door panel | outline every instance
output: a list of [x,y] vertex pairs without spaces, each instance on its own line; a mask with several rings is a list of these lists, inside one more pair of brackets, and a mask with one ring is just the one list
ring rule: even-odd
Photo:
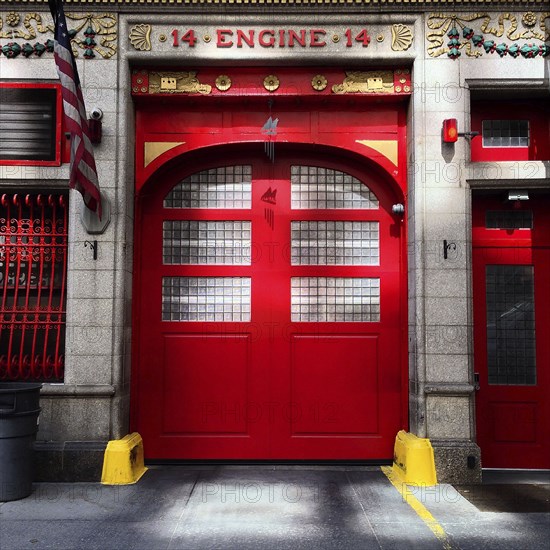
[[[550,249],[546,245],[544,235],[547,223],[542,216],[544,199],[541,204],[518,206],[508,215],[501,201],[496,216],[493,203],[480,201],[476,208],[483,209],[487,215],[475,214],[478,223],[474,232],[474,293],[475,367],[480,376],[476,402],[477,433],[484,467],[521,468],[550,468],[550,355],[547,335],[550,324],[549,304]],[[490,246],[475,246],[479,243]],[[514,223],[522,227],[511,227]]]
[[229,459],[331,459],[391,458],[395,434],[402,428],[402,377],[401,244],[402,222],[391,214],[392,195],[374,175],[324,159],[280,155],[275,165],[252,153],[241,163],[235,157],[212,167],[206,163],[186,172],[170,174],[150,195],[142,197],[139,206],[141,220],[139,274],[139,341],[137,348],[139,409],[136,428],[142,433],[148,458]]
[[[378,397],[377,393],[378,365],[377,336],[294,335],[292,339],[291,380],[291,402],[301,405],[292,421],[292,437],[337,434],[341,436],[378,433]],[[346,352],[345,361],[342,360],[342,349]]]
[[[163,361],[164,387],[162,402],[164,415],[163,426],[163,433],[196,434],[247,434],[246,418],[244,413],[247,401],[247,388],[250,382],[250,335],[241,334],[227,335],[186,335],[166,335],[164,339],[165,356]],[[227,357],[231,357],[232,369],[221,368],[227,361]],[[230,397],[226,392],[231,387]]]

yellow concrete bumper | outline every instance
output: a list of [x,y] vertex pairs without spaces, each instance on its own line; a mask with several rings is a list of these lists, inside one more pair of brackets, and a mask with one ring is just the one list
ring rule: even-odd
[[123,485],[136,483],[140,479],[147,469],[144,465],[144,457],[143,442],[141,437],[136,431],[119,440],[113,440],[108,442],[105,452],[104,459],[101,483],[108,485]]
[[395,442],[394,450],[393,471],[403,483],[429,486],[437,484],[436,472],[433,449],[429,440],[420,438],[415,435],[402,430],[398,432]]

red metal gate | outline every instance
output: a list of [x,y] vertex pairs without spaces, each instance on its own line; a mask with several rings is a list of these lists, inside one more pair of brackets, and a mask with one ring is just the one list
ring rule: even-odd
[[142,197],[139,206],[139,305],[135,315],[140,329],[135,358],[139,361],[138,403],[139,413],[135,427],[143,436],[149,458],[390,459],[395,433],[406,424],[403,415],[403,368],[402,256],[403,221],[391,213],[394,195],[377,175],[353,161],[343,163],[310,153],[292,154],[288,148],[279,147],[275,165],[264,156],[261,145],[248,148],[246,155],[216,153],[216,163],[204,158],[193,161],[193,171],[185,167],[163,176],[152,194]]
[[20,194],[3,194],[0,201],[0,282],[2,306],[0,310],[0,379],[48,381],[62,381],[64,364],[66,281],[67,261],[67,194]]
[[550,323],[550,285],[550,225],[547,213],[550,206],[550,196],[531,191],[527,201],[508,201],[504,195],[474,195],[473,205],[474,352],[475,368],[479,376],[479,388],[476,401],[477,437],[484,467],[519,468],[550,468],[550,341],[547,336]]

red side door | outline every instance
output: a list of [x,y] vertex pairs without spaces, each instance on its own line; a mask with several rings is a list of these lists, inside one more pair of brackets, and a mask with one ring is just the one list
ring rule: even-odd
[[474,196],[473,211],[473,250],[475,357],[475,369],[480,377],[476,403],[477,435],[482,454],[483,467],[516,468],[550,468],[550,340],[548,336],[550,329],[550,225],[547,213],[550,203],[548,195],[531,195],[530,200],[509,202],[500,198]]
[[405,426],[403,368],[404,351],[402,268],[403,222],[391,214],[392,196],[379,177],[360,167],[310,155],[293,156],[278,151],[277,163],[272,163],[261,153],[202,160],[167,175],[140,198],[136,290],[137,415],[134,427],[143,435],[148,458],[209,459],[390,459],[396,432]]

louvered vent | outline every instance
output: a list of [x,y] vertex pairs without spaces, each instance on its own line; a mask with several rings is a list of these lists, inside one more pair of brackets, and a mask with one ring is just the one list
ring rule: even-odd
[[0,160],[54,161],[56,156],[56,90],[49,88],[0,88]]

